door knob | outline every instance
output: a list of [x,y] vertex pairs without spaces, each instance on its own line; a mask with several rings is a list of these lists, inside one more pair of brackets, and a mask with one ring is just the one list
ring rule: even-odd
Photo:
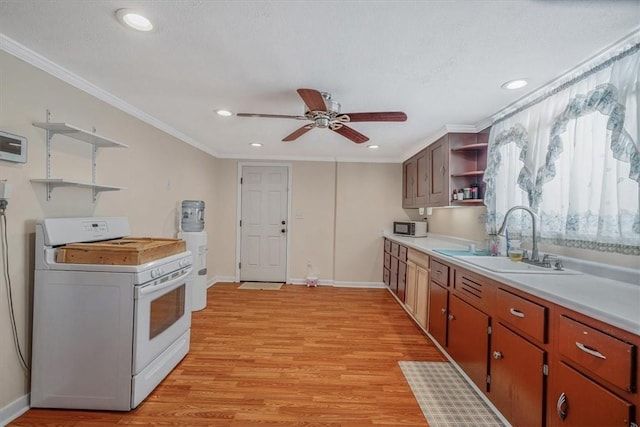
[[284,229],[281,229],[281,232],[284,233],[286,232],[286,229],[282,228]]
[[281,222],[282,225],[285,225],[286,223],[285,219],[284,221],[283,219]]

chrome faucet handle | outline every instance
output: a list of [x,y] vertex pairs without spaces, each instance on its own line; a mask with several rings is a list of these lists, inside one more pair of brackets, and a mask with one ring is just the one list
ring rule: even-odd
[[555,261],[555,264],[561,263],[559,264],[562,265],[561,261],[557,255],[549,254],[544,254],[543,258],[541,262],[545,267],[551,268],[552,264],[551,266],[552,261]]

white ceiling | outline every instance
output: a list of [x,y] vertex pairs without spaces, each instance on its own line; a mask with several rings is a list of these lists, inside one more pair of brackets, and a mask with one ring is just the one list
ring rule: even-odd
[[[640,24],[640,0],[533,0],[353,1],[61,0],[0,0],[0,41],[4,50],[25,50],[37,59],[40,54],[67,79],[215,156],[238,158],[311,159],[369,161],[402,161],[426,144],[447,125],[480,126],[505,106],[555,78],[636,30]],[[357,145],[327,129],[314,129],[294,142],[286,143],[280,140],[304,123],[294,120],[216,116],[213,111],[222,107],[232,111],[296,115],[303,113],[303,104],[295,89],[312,88],[331,93],[344,112],[405,111],[409,119],[402,123],[355,123],[350,126],[370,137],[369,143],[382,146],[377,150],[366,149],[367,144]],[[143,34],[124,27],[114,17],[118,8],[132,8],[144,12],[156,26],[153,32]],[[530,87],[509,92],[499,88],[504,81],[521,77],[530,78]],[[250,146],[251,141],[265,144],[259,149]]]

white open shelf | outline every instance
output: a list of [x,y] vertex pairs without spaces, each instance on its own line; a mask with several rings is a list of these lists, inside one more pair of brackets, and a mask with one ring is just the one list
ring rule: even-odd
[[127,145],[99,135],[95,133],[87,131],[66,123],[38,122],[33,122],[32,125],[49,131],[54,134],[62,134],[68,137],[91,144],[97,147],[116,147],[127,148]]
[[[31,182],[45,184],[47,188],[47,200],[50,200],[53,189],[60,187],[68,187],[87,188],[92,189],[93,201],[95,202],[99,193],[105,191],[116,191],[126,189],[125,187],[96,184],[97,153],[98,148],[127,148],[127,145],[92,132],[87,131],[67,123],[49,122],[50,114],[49,110],[47,110],[47,122],[32,122],[33,126],[46,130],[46,147],[47,153],[46,157],[47,161],[46,166],[46,178],[38,179],[31,179]],[[89,183],[61,178],[51,178],[51,142],[56,133],[92,145],[92,157],[91,162],[92,182]]]

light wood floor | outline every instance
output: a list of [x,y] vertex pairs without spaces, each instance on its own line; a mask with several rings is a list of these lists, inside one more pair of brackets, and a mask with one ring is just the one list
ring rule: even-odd
[[193,313],[191,351],[181,363],[136,410],[128,412],[105,412],[32,409],[11,424],[17,426],[181,425],[187,426],[373,426],[423,426],[427,424],[398,365],[397,361],[444,361],[443,357],[385,289],[356,289],[286,285],[279,291],[236,289],[239,284],[221,283],[209,288],[207,309]]

